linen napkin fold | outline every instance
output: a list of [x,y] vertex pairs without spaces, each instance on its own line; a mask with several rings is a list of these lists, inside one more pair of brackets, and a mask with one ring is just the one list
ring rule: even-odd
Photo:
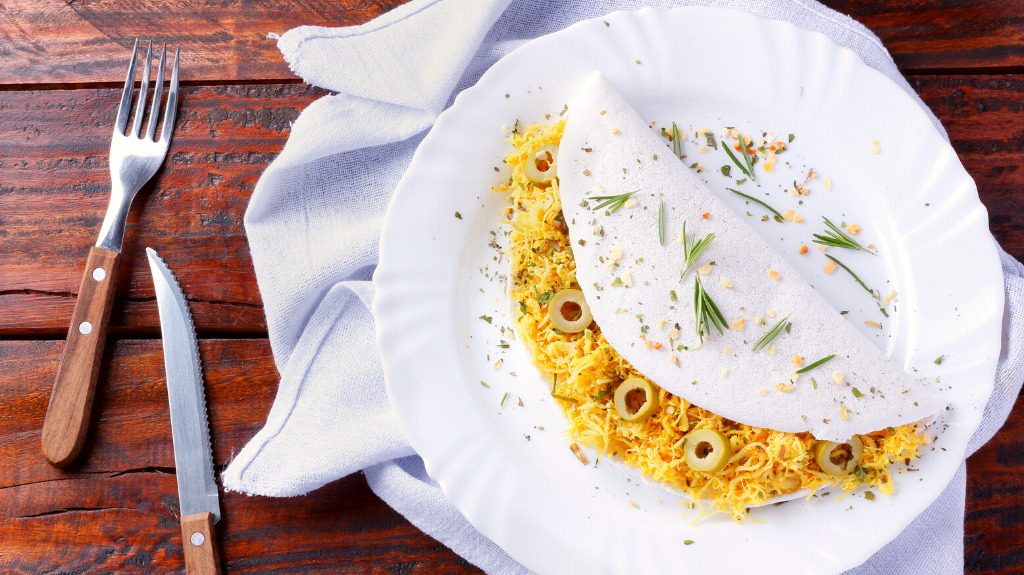
[[[258,182],[244,220],[267,317],[271,344],[282,381],[265,426],[230,463],[222,477],[226,490],[273,496],[298,496],[361,469],[374,491],[415,525],[490,574],[529,573],[479,533],[449,504],[405,439],[387,399],[369,311],[380,227],[390,197],[426,130],[460,90],[473,84],[490,65],[523,43],[586,18],[649,6],[710,5],[748,11],[759,16],[790,21],[806,29],[823,32],[893,80],[920,103],[943,135],[945,131],[904,80],[878,38],[857,22],[810,0],[733,1],[539,0],[414,0],[366,24],[347,28],[300,27],[281,35],[278,45],[292,69],[306,81],[338,93],[315,101],[298,117],[286,146]],[[851,573],[961,573],[963,566],[963,520],[967,468],[963,464],[945,492],[895,540]],[[1024,308],[1024,266],[1000,250],[1007,298],[1003,348],[994,391],[982,425],[969,444],[971,454],[1004,423],[1024,379],[1021,312]]]

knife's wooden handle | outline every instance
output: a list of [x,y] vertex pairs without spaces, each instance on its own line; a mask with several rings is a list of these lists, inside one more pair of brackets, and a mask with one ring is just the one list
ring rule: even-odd
[[42,450],[47,460],[56,467],[65,467],[73,462],[84,444],[114,295],[121,254],[93,246],[90,250],[62,357],[57,373],[42,430]]
[[180,517],[182,533],[185,563],[185,570],[187,575],[221,575],[221,570],[213,526],[215,520],[213,514],[208,512],[204,512]]

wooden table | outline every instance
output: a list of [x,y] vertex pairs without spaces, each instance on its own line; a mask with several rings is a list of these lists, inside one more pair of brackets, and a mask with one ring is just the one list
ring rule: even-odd
[[[290,122],[324,92],[295,79],[267,35],[303,24],[346,25],[361,23],[400,4],[401,0],[261,3],[190,0],[124,2],[9,0],[0,2],[0,572],[31,573],[127,572],[162,573],[183,569],[173,458],[155,300],[143,247],[153,246],[172,264],[191,302],[204,363],[215,461],[219,471],[261,427],[275,394],[278,379],[241,221],[253,186],[288,137]],[[996,237],[1014,257],[1024,253],[1024,20],[1024,3],[1017,1],[958,2],[950,0],[828,0],[829,5],[860,20],[880,36],[915,89],[943,121],[966,168],[976,180]],[[94,243],[108,200],[108,153],[111,127],[131,44],[135,37],[151,38],[183,49],[183,83],[179,119],[166,166],[134,202],[128,224],[123,262],[89,438],[79,464],[65,472],[50,468],[41,455],[39,433],[88,248]],[[277,499],[223,493],[224,520],[217,526],[222,561],[228,573],[479,573],[475,568],[414,527],[374,496],[358,473],[301,498]],[[970,460],[964,559],[968,573],[1024,572],[1024,402],[1020,398],[1004,430]]]

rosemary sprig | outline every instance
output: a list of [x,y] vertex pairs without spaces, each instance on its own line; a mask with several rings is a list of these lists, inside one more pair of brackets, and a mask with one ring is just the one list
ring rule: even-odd
[[606,207],[610,207],[610,212],[614,213],[625,204],[628,199],[629,199],[636,191],[612,196],[595,196],[588,199],[590,199],[602,202],[593,208],[595,211]]
[[738,160],[732,151],[728,142],[723,141],[723,147],[729,157],[740,170],[752,180],[756,180],[753,164],[743,138],[743,134],[740,132],[738,141],[740,149],[740,153],[743,159],[743,164]]
[[677,158],[682,158],[682,146],[680,133],[678,129],[677,125],[674,121],[672,124],[672,132],[673,152]]
[[775,219],[781,223],[785,221],[782,214],[764,202],[753,197],[743,193],[731,188],[726,189],[741,196],[749,200],[759,204],[766,208],[774,214],[775,214]]
[[555,393],[557,386],[557,374],[554,374],[552,389],[551,394],[552,397],[560,400],[569,402],[576,403],[575,399],[561,395]]
[[660,245],[665,246],[665,222],[664,203],[665,202],[661,201],[659,207],[658,219],[659,227],[658,232]]
[[828,254],[824,255],[849,273],[866,291],[874,296],[874,291],[870,288],[864,284],[864,283],[853,271],[840,261],[834,257]]
[[723,148],[727,154],[733,162],[744,174],[753,179],[753,176],[749,170],[742,164],[740,162],[733,153],[730,146],[727,142],[723,142]]
[[832,354],[815,362],[804,367],[796,371],[797,374],[802,374],[822,365],[827,362],[836,357],[836,355]]
[[747,147],[745,143],[743,134],[740,132],[739,137],[740,152],[748,169],[751,180],[756,180],[755,176],[753,163],[751,160]]
[[776,324],[755,343],[753,347],[753,351],[758,351],[766,346],[783,331],[789,316],[788,314]]
[[813,234],[814,238],[814,242],[825,246],[857,250],[861,250],[876,255],[863,246],[826,217],[822,217],[828,229],[823,234]]
[[727,322],[717,306],[704,289],[699,280],[699,276],[695,276],[694,301],[698,336],[703,340],[705,329],[710,337],[711,333],[711,326],[715,327],[718,331],[720,335],[723,334],[723,325],[727,329],[729,329]]
[[707,234],[703,239],[695,242],[695,234],[686,235],[686,223],[684,220],[682,233],[684,254],[684,266],[680,273],[680,280],[684,273],[694,264],[697,259],[708,247],[715,237],[714,233]]

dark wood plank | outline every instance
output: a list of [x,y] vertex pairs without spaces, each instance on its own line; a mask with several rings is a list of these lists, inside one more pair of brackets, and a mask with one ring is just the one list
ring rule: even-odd
[[[0,570],[5,573],[134,571],[162,574],[183,569],[183,556],[168,409],[159,341],[121,340],[109,344],[84,460],[65,472],[47,466],[39,450],[39,431],[62,344],[57,341],[0,342],[0,462]],[[300,498],[251,497],[236,493],[222,493],[223,520],[216,525],[223,565],[227,573],[478,573],[441,544],[423,534],[374,496],[359,473]],[[266,340],[209,340],[201,342],[215,464],[219,471],[262,425],[276,390],[277,376]]]
[[[134,38],[141,37],[183,48],[183,80],[195,82],[228,82],[295,79],[267,33],[282,33],[298,25],[341,26],[359,24],[402,4],[404,0],[344,1],[223,2],[204,0],[117,2],[40,0],[7,0],[0,9],[0,86],[68,83],[121,82]],[[879,35],[904,71],[977,67],[1019,67],[1024,65],[1024,4],[999,0],[972,2],[964,0],[829,0],[824,3],[861,21]]]
[[1024,394],[1018,398],[1006,424],[994,438],[968,460],[968,479],[965,524],[965,572],[972,574],[1024,573]]
[[6,0],[0,7],[0,85],[123,82],[133,43],[136,37],[182,49],[181,79],[187,82],[266,80],[295,79],[276,47],[276,40],[266,37],[271,33],[281,34],[299,25],[348,26],[363,23],[408,0],[301,0],[242,2],[225,2],[214,0],[183,0],[172,2],[149,0],[112,2],[91,0]]
[[[116,334],[157,334],[155,303],[143,247],[155,247],[180,275],[200,332],[256,334],[266,329],[241,220],[257,178],[286,142],[289,123],[323,91],[298,85],[186,87],[181,106],[181,119],[171,147],[171,161],[140,194],[132,207],[111,330]],[[0,107],[0,239],[6,248],[0,251],[0,336],[61,337],[67,329],[86,252],[95,239],[107,204],[109,182],[107,152],[118,90],[11,92]],[[1016,222],[1024,221],[1024,169],[1024,75],[922,76],[911,79],[915,88],[944,122],[964,165],[976,180],[997,238],[1012,255],[1024,260],[1024,239]]]
[[823,0],[824,4],[859,21],[880,37],[896,63],[906,73],[915,73],[921,70],[938,70],[981,68],[1019,68],[1024,65],[1024,45],[1019,41],[1024,33],[1024,3],[1013,1],[987,0],[982,2],[966,0],[892,0],[881,2],[870,0]]
[[1024,236],[1021,232],[1021,224],[1024,220],[1024,96],[1024,75],[984,75],[980,76],[924,76],[911,78],[911,84],[943,123],[963,165],[976,181],[981,199],[989,211],[990,226],[997,239],[1008,252],[1019,260],[1024,261]]
[[[210,328],[247,333],[266,330],[242,221],[251,191],[262,172],[283,146],[291,123],[302,108],[325,93],[303,85],[185,87],[167,164],[135,199],[130,212],[111,328],[113,333],[124,333],[124,327],[156,334],[156,308],[144,247],[157,249],[179,276],[200,331]],[[0,239],[0,335],[15,336],[29,334],[59,337],[66,331],[87,252],[96,241],[109,196],[108,154],[119,89],[6,93],[0,105]]]

